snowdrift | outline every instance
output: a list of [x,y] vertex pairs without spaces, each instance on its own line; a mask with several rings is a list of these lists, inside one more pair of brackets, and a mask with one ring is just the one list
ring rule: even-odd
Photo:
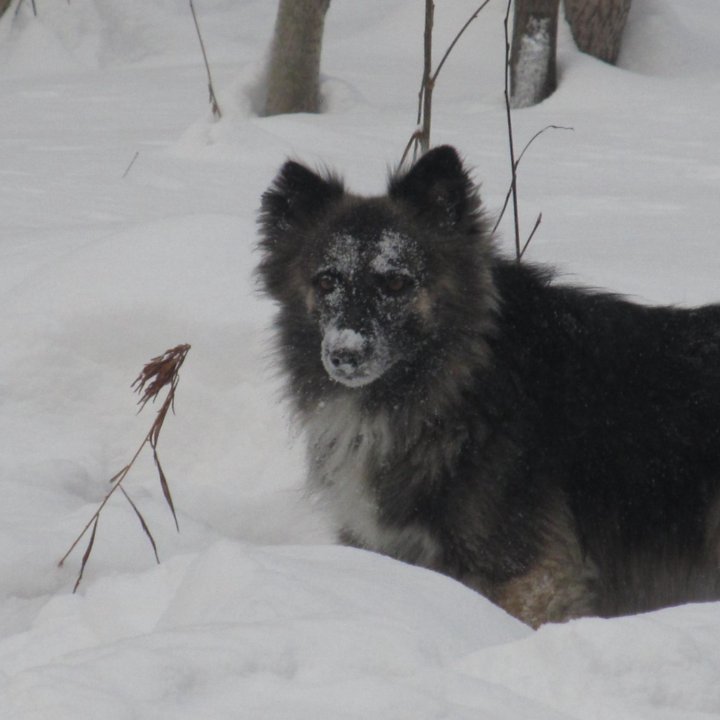
[[[447,577],[336,545],[321,511],[303,494],[303,442],[292,433],[272,364],[267,328],[274,309],[254,290],[255,215],[259,197],[287,155],[336,167],[358,191],[378,193],[413,129],[421,62],[422,13],[414,2],[333,3],[327,21],[323,69],[328,112],[320,116],[253,118],[249,100],[273,26],[275,3],[204,0],[196,4],[225,117],[213,124],[206,101],[206,80],[188,6],[180,1],[73,0],[71,4],[37,0],[37,19],[28,3],[0,20],[0,180],[0,331],[0,715],[4,720],[172,718],[534,718],[690,720],[720,716],[720,604],[688,606],[614,620],[589,619],[531,631]],[[635,0],[619,68],[608,67],[576,52],[565,29],[559,51],[561,81],[558,93],[541,105],[514,114],[519,146],[548,123],[575,129],[544,134],[522,161],[519,183],[523,224],[529,231],[539,211],[544,218],[527,258],[552,263],[575,281],[607,287],[652,302],[691,304],[718,300],[717,201],[720,178],[720,49],[713,35],[720,17],[715,1]],[[502,88],[502,4],[490,4],[460,43],[441,74],[435,96],[433,140],[457,145],[475,169],[489,213],[498,213],[509,181]],[[152,405],[139,414],[129,385],[147,360],[184,341],[193,345],[182,372],[174,416],[168,417],[159,448],[178,510],[181,532],[176,534],[149,457],[141,459],[125,484],[153,531],[163,563],[157,565],[132,509],[118,496],[104,510],[80,592],[72,594],[82,548],[59,570],[57,562],[107,492],[107,481],[127,462],[151,424]],[[436,8],[436,56],[476,7],[465,0]],[[509,225],[502,226],[511,253]]]

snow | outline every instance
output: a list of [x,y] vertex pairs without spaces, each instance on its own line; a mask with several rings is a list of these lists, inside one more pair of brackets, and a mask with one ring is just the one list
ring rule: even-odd
[[[205,73],[187,2],[94,0],[37,0],[38,18],[27,2],[0,20],[0,293],[0,497],[0,718],[11,720],[170,718],[424,718],[697,720],[720,716],[720,604],[693,605],[617,620],[585,619],[532,632],[466,588],[444,577],[364,552],[334,546],[326,514],[303,493],[304,442],[293,433],[273,363],[268,328],[274,307],[255,293],[255,218],[260,196],[287,156],[338,169],[357,192],[379,192],[412,132],[422,63],[422,12],[412,0],[333,3],[327,16],[323,63],[327,114],[258,119],[248,112],[274,20],[275,4],[260,0],[195,0],[224,118],[211,121]],[[605,65],[575,51],[566,27],[560,32],[558,91],[543,104],[513,113],[517,148],[547,124],[573,127],[539,137],[521,163],[518,180],[522,226],[527,233],[541,210],[544,219],[525,257],[554,263],[572,281],[611,288],[645,301],[693,304],[718,300],[717,201],[720,182],[720,51],[715,32],[720,15],[716,0],[634,0],[619,68]],[[442,70],[434,95],[433,143],[455,143],[475,170],[489,214],[498,213],[509,181],[502,78],[504,3],[491,3],[467,32]],[[142,456],[125,485],[153,531],[163,563],[157,566],[135,515],[120,496],[103,509],[93,552],[78,594],[72,594],[82,548],[60,569],[57,562],[105,495],[109,479],[129,460],[153,421],[153,405],[139,414],[129,385],[147,360],[184,341],[192,344],[158,448],[181,522],[176,534],[150,458]],[[477,5],[464,0],[435,9],[436,58]],[[512,253],[510,219],[503,219],[503,246]]]
[[379,274],[387,274],[394,273],[407,274],[402,257],[402,250],[409,247],[408,239],[400,233],[396,231],[384,230],[378,244],[378,249],[377,254],[371,262],[371,266],[374,271]]

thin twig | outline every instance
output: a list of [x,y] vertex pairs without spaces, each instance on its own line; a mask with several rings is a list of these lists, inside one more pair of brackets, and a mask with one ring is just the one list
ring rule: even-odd
[[222,113],[215,94],[208,60],[204,44],[194,6],[193,0],[189,0],[189,3],[201,49],[207,74],[208,82],[209,100],[213,115],[217,119],[222,119]]
[[121,179],[125,179],[139,156],[139,151],[136,151],[132,159],[124,172]]
[[541,223],[542,219],[542,213],[539,213],[533,228],[521,250],[519,255],[518,260],[521,260],[523,256]]
[[505,102],[508,133],[509,150],[511,165],[511,194],[513,205],[513,212],[516,254],[516,260],[519,261],[521,256],[520,241],[519,213],[517,195],[517,176],[516,171],[517,167],[515,157],[510,100],[509,95],[510,58],[509,23],[509,17],[512,0],[508,0],[504,22],[505,54],[505,63],[504,96]]
[[413,143],[418,143],[421,130],[417,129],[411,136],[404,150],[400,160],[399,166],[401,167],[404,165],[405,161],[410,149],[413,145]]
[[563,130],[574,131],[573,127],[554,125],[551,124],[543,128],[534,134],[526,144],[516,160],[516,169],[526,152],[536,139],[549,130]]
[[[526,144],[514,163],[515,172],[517,172],[521,161],[526,152],[536,139],[545,132],[551,129],[566,130],[573,130],[575,128],[555,125],[549,125],[537,132],[536,132]],[[491,235],[495,233],[501,222],[507,208],[512,192],[512,181],[506,193],[503,205],[492,230]]]
[[[31,5],[33,13],[36,18],[38,16],[36,4],[36,0],[31,0]],[[19,0],[18,4],[14,12],[14,18],[16,18],[18,14],[23,3],[23,0]]]
[[62,567],[65,561],[76,547],[82,538],[90,528],[98,519],[101,512],[111,497],[119,487],[135,461],[144,447],[145,441],[143,441],[130,462],[109,481],[114,484],[105,496],[96,510],[69,548],[58,563],[58,567]]
[[436,69],[432,77],[434,83],[435,82],[442,68],[454,47],[466,30],[479,14],[491,0],[485,0],[475,11],[469,18],[457,34],[447,49]]
[[424,61],[423,80],[420,99],[422,103],[422,125],[416,149],[418,145],[423,153],[429,150],[432,109],[432,97],[434,86],[432,75],[432,36],[434,20],[434,0],[426,0],[425,28],[424,33]]
[[417,158],[418,147],[424,152],[430,147],[430,139],[432,104],[432,93],[441,70],[458,41],[470,25],[491,0],[486,0],[478,7],[464,24],[449,45],[434,72],[432,70],[432,34],[434,19],[434,3],[430,0],[426,0],[424,40],[424,65],[420,88],[418,93],[417,128],[411,136],[402,155],[400,166],[403,165],[411,147],[414,147],[413,160]]

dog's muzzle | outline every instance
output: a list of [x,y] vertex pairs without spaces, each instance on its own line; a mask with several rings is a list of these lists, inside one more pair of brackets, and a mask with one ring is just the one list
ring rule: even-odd
[[323,365],[330,378],[349,387],[359,387],[369,384],[382,375],[388,365],[383,358],[385,354],[380,351],[378,341],[350,329],[329,328],[324,335],[321,351]]

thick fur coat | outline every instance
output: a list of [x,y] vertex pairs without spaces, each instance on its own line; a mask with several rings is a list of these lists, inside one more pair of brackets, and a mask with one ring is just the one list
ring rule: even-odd
[[262,199],[259,277],[266,292],[278,303],[277,345],[294,410],[308,437],[309,487],[324,499],[343,541],[443,572],[471,586],[531,626],[586,615],[609,616],[720,596],[720,306],[685,309],[643,306],[615,296],[554,283],[550,271],[503,258],[493,246],[475,187],[454,149],[441,146],[427,153],[407,172],[393,175],[386,196],[365,198],[348,193],[339,179],[288,161]]

